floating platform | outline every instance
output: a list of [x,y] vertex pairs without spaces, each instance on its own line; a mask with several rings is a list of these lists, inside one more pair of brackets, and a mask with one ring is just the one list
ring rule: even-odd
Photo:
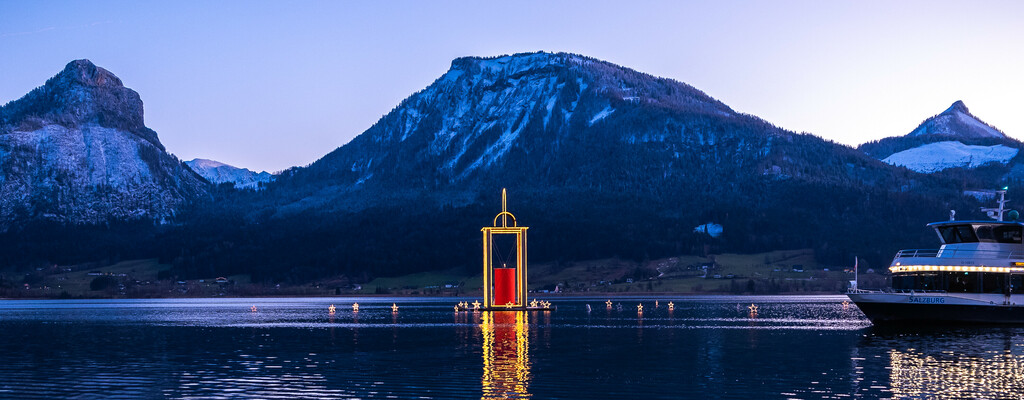
[[514,306],[510,307],[506,306],[495,306],[487,307],[483,306],[477,307],[461,305],[455,305],[455,311],[460,312],[492,311],[555,311],[556,307],[552,305],[524,306]]

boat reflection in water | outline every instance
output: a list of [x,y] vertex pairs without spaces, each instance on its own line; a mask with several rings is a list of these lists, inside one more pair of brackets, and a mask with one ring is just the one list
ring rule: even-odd
[[528,320],[527,313],[514,311],[493,311],[482,313],[481,329],[483,336],[483,360],[482,399],[530,398],[528,387],[531,379],[530,369],[528,335]]
[[960,345],[921,350],[912,348],[901,350],[893,349],[889,351],[891,392],[894,398],[1019,398],[1024,392],[1024,353],[1019,345],[1008,342],[1001,346],[982,346],[971,348]]

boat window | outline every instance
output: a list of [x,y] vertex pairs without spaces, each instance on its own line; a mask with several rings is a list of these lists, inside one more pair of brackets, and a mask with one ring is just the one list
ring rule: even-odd
[[983,290],[982,288],[983,293],[1004,293],[1005,287],[1006,287],[1005,274],[993,273],[985,273],[982,278]]
[[970,225],[952,225],[950,226],[945,226],[937,227],[945,244],[978,242],[978,239]]
[[892,278],[892,288],[898,290],[914,290],[915,288],[916,275],[912,274],[902,274],[900,275],[894,275]]
[[995,240],[1000,243],[1015,243],[1019,244],[1022,243],[1022,227],[1018,225],[1007,225],[1003,226],[1000,226],[993,229]]
[[947,292],[970,293],[977,293],[980,273],[958,272],[953,272],[951,273],[947,273]]
[[1012,294],[1024,294],[1024,276],[1020,275],[1010,275],[1010,290]]
[[996,240],[994,234],[992,225],[982,225],[977,227],[976,232],[977,238],[978,236],[979,241],[984,242],[992,242]]
[[916,273],[906,273],[894,274],[892,278],[892,288],[896,290],[937,291],[942,291],[954,293],[992,293],[1003,294],[1008,289],[1015,294],[1024,294],[1024,275],[1010,275],[999,273],[955,272],[925,273],[920,272]]

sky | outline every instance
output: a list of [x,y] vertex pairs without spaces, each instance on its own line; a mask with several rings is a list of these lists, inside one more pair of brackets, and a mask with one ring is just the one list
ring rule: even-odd
[[168,150],[182,159],[207,158],[250,169],[273,171],[309,164],[363,132],[404,99],[442,76],[454,58],[540,51],[577,53],[692,85],[740,112],[756,115],[780,127],[850,145],[908,133],[926,118],[942,111],[956,100],[963,100],[973,114],[1016,139],[1024,139],[1024,22],[1024,2],[1016,1],[590,1],[525,1],[511,2],[445,1],[268,1],[38,1],[0,0],[0,105],[17,99],[60,71],[71,60],[85,58],[110,71],[143,97],[146,125],[155,130]]

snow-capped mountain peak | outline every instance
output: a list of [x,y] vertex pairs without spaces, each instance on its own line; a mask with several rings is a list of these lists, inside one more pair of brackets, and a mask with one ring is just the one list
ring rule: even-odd
[[[741,117],[726,105],[685,83],[653,76],[603,61],[575,54],[538,52],[491,57],[466,57],[455,59],[450,69],[429,86],[411,96],[350,144],[315,163],[314,170],[325,167],[357,185],[395,178],[403,174],[390,166],[420,163],[415,170],[431,172],[430,181],[454,183],[506,164],[507,160],[532,153],[559,159],[565,143],[578,143],[582,130],[597,129],[608,144],[660,142],[710,144],[720,135],[701,126],[685,129],[682,121],[725,118],[743,123],[751,118]],[[606,129],[615,126],[627,126],[650,109],[679,116],[680,124],[640,129]],[[749,140],[736,142],[743,147],[756,145]]]
[[968,109],[965,104],[962,100],[957,100],[941,114],[961,113],[966,114],[970,114]]
[[1008,165],[1019,154],[1020,143],[1010,138],[994,127],[987,124],[971,114],[964,102],[958,100],[941,113],[927,119],[907,135],[887,138],[875,142],[865,143],[859,147],[862,151],[891,165],[902,166],[918,172],[931,173],[951,168],[973,169],[982,165],[994,163]]
[[925,120],[907,136],[941,135],[962,138],[1006,138],[1005,134],[971,114],[966,106],[962,101],[958,100],[943,112]]
[[218,184],[231,182],[234,183],[236,188],[253,189],[257,190],[261,188],[260,184],[269,182],[274,179],[274,175],[264,171],[258,172],[225,164],[214,160],[196,158],[190,161],[186,161],[185,164],[212,183]]

